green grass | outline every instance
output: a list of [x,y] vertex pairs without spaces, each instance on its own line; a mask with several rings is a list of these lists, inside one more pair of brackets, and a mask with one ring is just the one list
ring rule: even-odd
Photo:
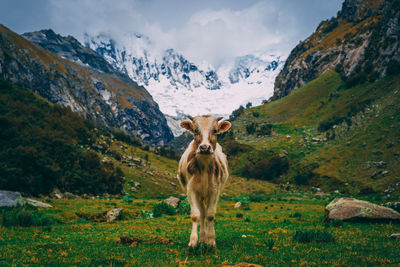
[[[80,200],[52,200],[53,209],[41,210],[45,215],[61,221],[50,228],[45,226],[31,227],[0,227],[0,265],[90,265],[117,266],[122,265],[147,266],[210,266],[248,262],[264,265],[329,265],[357,266],[374,265],[393,265],[400,264],[398,256],[399,241],[387,238],[391,233],[400,232],[400,224],[384,223],[346,223],[327,228],[323,222],[324,207],[332,197],[326,196],[316,198],[312,195],[293,194],[277,195],[271,194],[268,203],[270,207],[265,211],[265,202],[251,202],[247,211],[240,210],[244,217],[237,217],[237,210],[233,208],[234,200],[220,200],[216,220],[217,249],[212,249],[202,246],[190,251],[187,246],[191,227],[190,216],[179,214],[150,219],[138,217],[141,210],[150,210],[160,200],[154,199],[135,199],[131,204],[118,199]],[[115,206],[124,208],[125,215],[121,221],[111,223],[86,221],[81,219],[76,215],[78,211],[89,214],[94,214],[108,210]],[[143,241],[135,248],[118,242],[121,236],[139,238]],[[293,239],[297,231],[312,237],[310,242],[302,243]],[[335,242],[317,242],[327,240],[326,232],[334,237]],[[295,212],[302,213],[301,220],[292,216]],[[173,244],[159,241],[163,239],[171,239]]]
[[[323,75],[279,100],[246,110],[232,122],[232,129],[235,142],[240,144],[247,149],[230,157],[230,165],[233,173],[239,173],[244,176],[243,168],[257,153],[269,151],[270,155],[279,155],[288,160],[289,166],[284,174],[271,180],[280,183],[285,182],[296,183],[302,186],[315,186],[320,187],[325,191],[333,191],[337,189],[342,193],[353,194],[369,191],[382,194],[387,188],[390,195],[400,195],[400,190],[393,187],[400,179],[400,143],[398,139],[400,133],[400,76],[390,76],[373,83],[367,83],[350,88],[346,87],[339,74],[333,71],[327,71]],[[264,136],[248,133],[245,128],[252,123],[258,124],[267,123],[272,124],[272,134]],[[372,162],[383,161],[387,163],[386,169],[390,172],[385,176],[379,176],[373,179],[374,174],[380,171]],[[334,138],[331,130],[320,132],[318,128],[326,130],[332,128],[335,123]],[[312,141],[313,137],[320,141]],[[224,139],[225,145],[230,144]],[[227,138],[228,142],[233,139]],[[258,116],[254,117],[255,112]]]

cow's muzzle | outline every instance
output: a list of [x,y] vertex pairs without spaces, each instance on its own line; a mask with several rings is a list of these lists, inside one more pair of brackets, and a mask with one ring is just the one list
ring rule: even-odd
[[199,153],[202,154],[210,154],[214,151],[213,150],[211,146],[206,144],[203,144],[199,146]]

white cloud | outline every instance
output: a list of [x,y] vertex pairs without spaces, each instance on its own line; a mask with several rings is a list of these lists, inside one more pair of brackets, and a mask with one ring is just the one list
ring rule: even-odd
[[[342,0],[304,0],[300,1],[284,0],[206,0],[202,1],[188,0],[120,0],[116,1],[102,0],[38,0],[32,11],[30,7],[30,0],[15,0],[3,6],[0,14],[7,27],[7,20],[22,32],[36,28],[51,28],[64,35],[70,34],[81,40],[85,32],[96,34],[103,32],[111,34],[114,38],[118,39],[125,34],[135,32],[145,34],[162,48],[175,48],[191,60],[198,62],[206,60],[216,67],[222,63],[230,60],[234,57],[261,50],[274,50],[282,54],[286,54],[302,39],[306,38],[316,27],[320,21],[336,14]],[[16,10],[16,5],[21,14],[21,20],[16,20],[11,16],[12,12],[6,9]],[[28,19],[34,14],[42,14],[33,21]],[[27,23],[23,23],[25,17]]]

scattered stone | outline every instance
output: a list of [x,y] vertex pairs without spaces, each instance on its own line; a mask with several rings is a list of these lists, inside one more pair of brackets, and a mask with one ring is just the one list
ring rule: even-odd
[[135,187],[131,187],[130,190],[130,191],[135,193],[136,191],[137,193],[137,189]]
[[312,190],[317,192],[321,190],[319,187],[312,187]]
[[339,190],[335,190],[334,192],[333,190],[333,193],[338,194],[341,192]]
[[400,233],[394,233],[390,235],[389,238],[396,239],[400,239]]
[[326,206],[325,211],[325,220],[331,219],[338,220],[348,220],[352,219],[371,220],[400,220],[400,213],[392,209],[374,204],[366,201],[358,200],[357,199],[344,197],[345,198],[336,198],[330,203]]
[[60,199],[64,198],[64,196],[60,191],[58,188],[54,188],[52,192],[50,194],[51,197],[54,198]]
[[33,199],[27,198],[25,199],[28,204],[36,207],[50,208],[54,207],[52,205],[39,201]]
[[315,142],[320,142],[320,139],[318,138],[314,138],[316,137],[312,138],[312,141]]
[[242,238],[247,238],[247,236],[246,235],[242,235]]
[[26,204],[26,203],[24,199],[19,192],[12,191],[0,190],[0,207],[7,206],[5,207],[9,207],[22,206]]
[[123,209],[121,208],[114,208],[106,213],[105,216],[107,222],[111,222],[117,220],[118,220],[122,217],[122,213]]
[[176,209],[179,205],[179,204],[182,200],[178,198],[171,196],[170,197],[164,200],[164,202],[170,205]]
[[286,138],[289,139],[292,137],[289,135],[287,135]]
[[234,206],[235,210],[236,208],[240,208],[242,205],[242,203],[240,202],[236,202]]
[[376,172],[372,175],[371,176],[372,179],[377,179],[385,176],[389,174],[389,171],[385,170],[380,170]]
[[387,165],[386,162],[382,161],[377,161],[379,162],[373,162],[376,167],[382,169],[386,168]]
[[221,267],[264,267],[261,265],[255,264],[243,262],[242,262],[240,263],[239,263],[235,265],[224,265]]

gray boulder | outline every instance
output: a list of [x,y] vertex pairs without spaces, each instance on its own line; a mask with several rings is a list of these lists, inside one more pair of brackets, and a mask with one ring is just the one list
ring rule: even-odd
[[164,200],[164,202],[174,207],[175,208],[177,208],[178,207],[180,202],[181,202],[181,199],[171,196],[170,197]]
[[0,190],[0,207],[7,207],[22,206],[26,204],[26,202],[19,192],[9,191],[4,190]]
[[326,206],[325,211],[325,220],[333,219],[336,220],[349,220],[353,219],[368,220],[400,220],[400,213],[399,213],[392,209],[378,205],[365,201],[345,197],[343,198],[336,198],[330,203]]

